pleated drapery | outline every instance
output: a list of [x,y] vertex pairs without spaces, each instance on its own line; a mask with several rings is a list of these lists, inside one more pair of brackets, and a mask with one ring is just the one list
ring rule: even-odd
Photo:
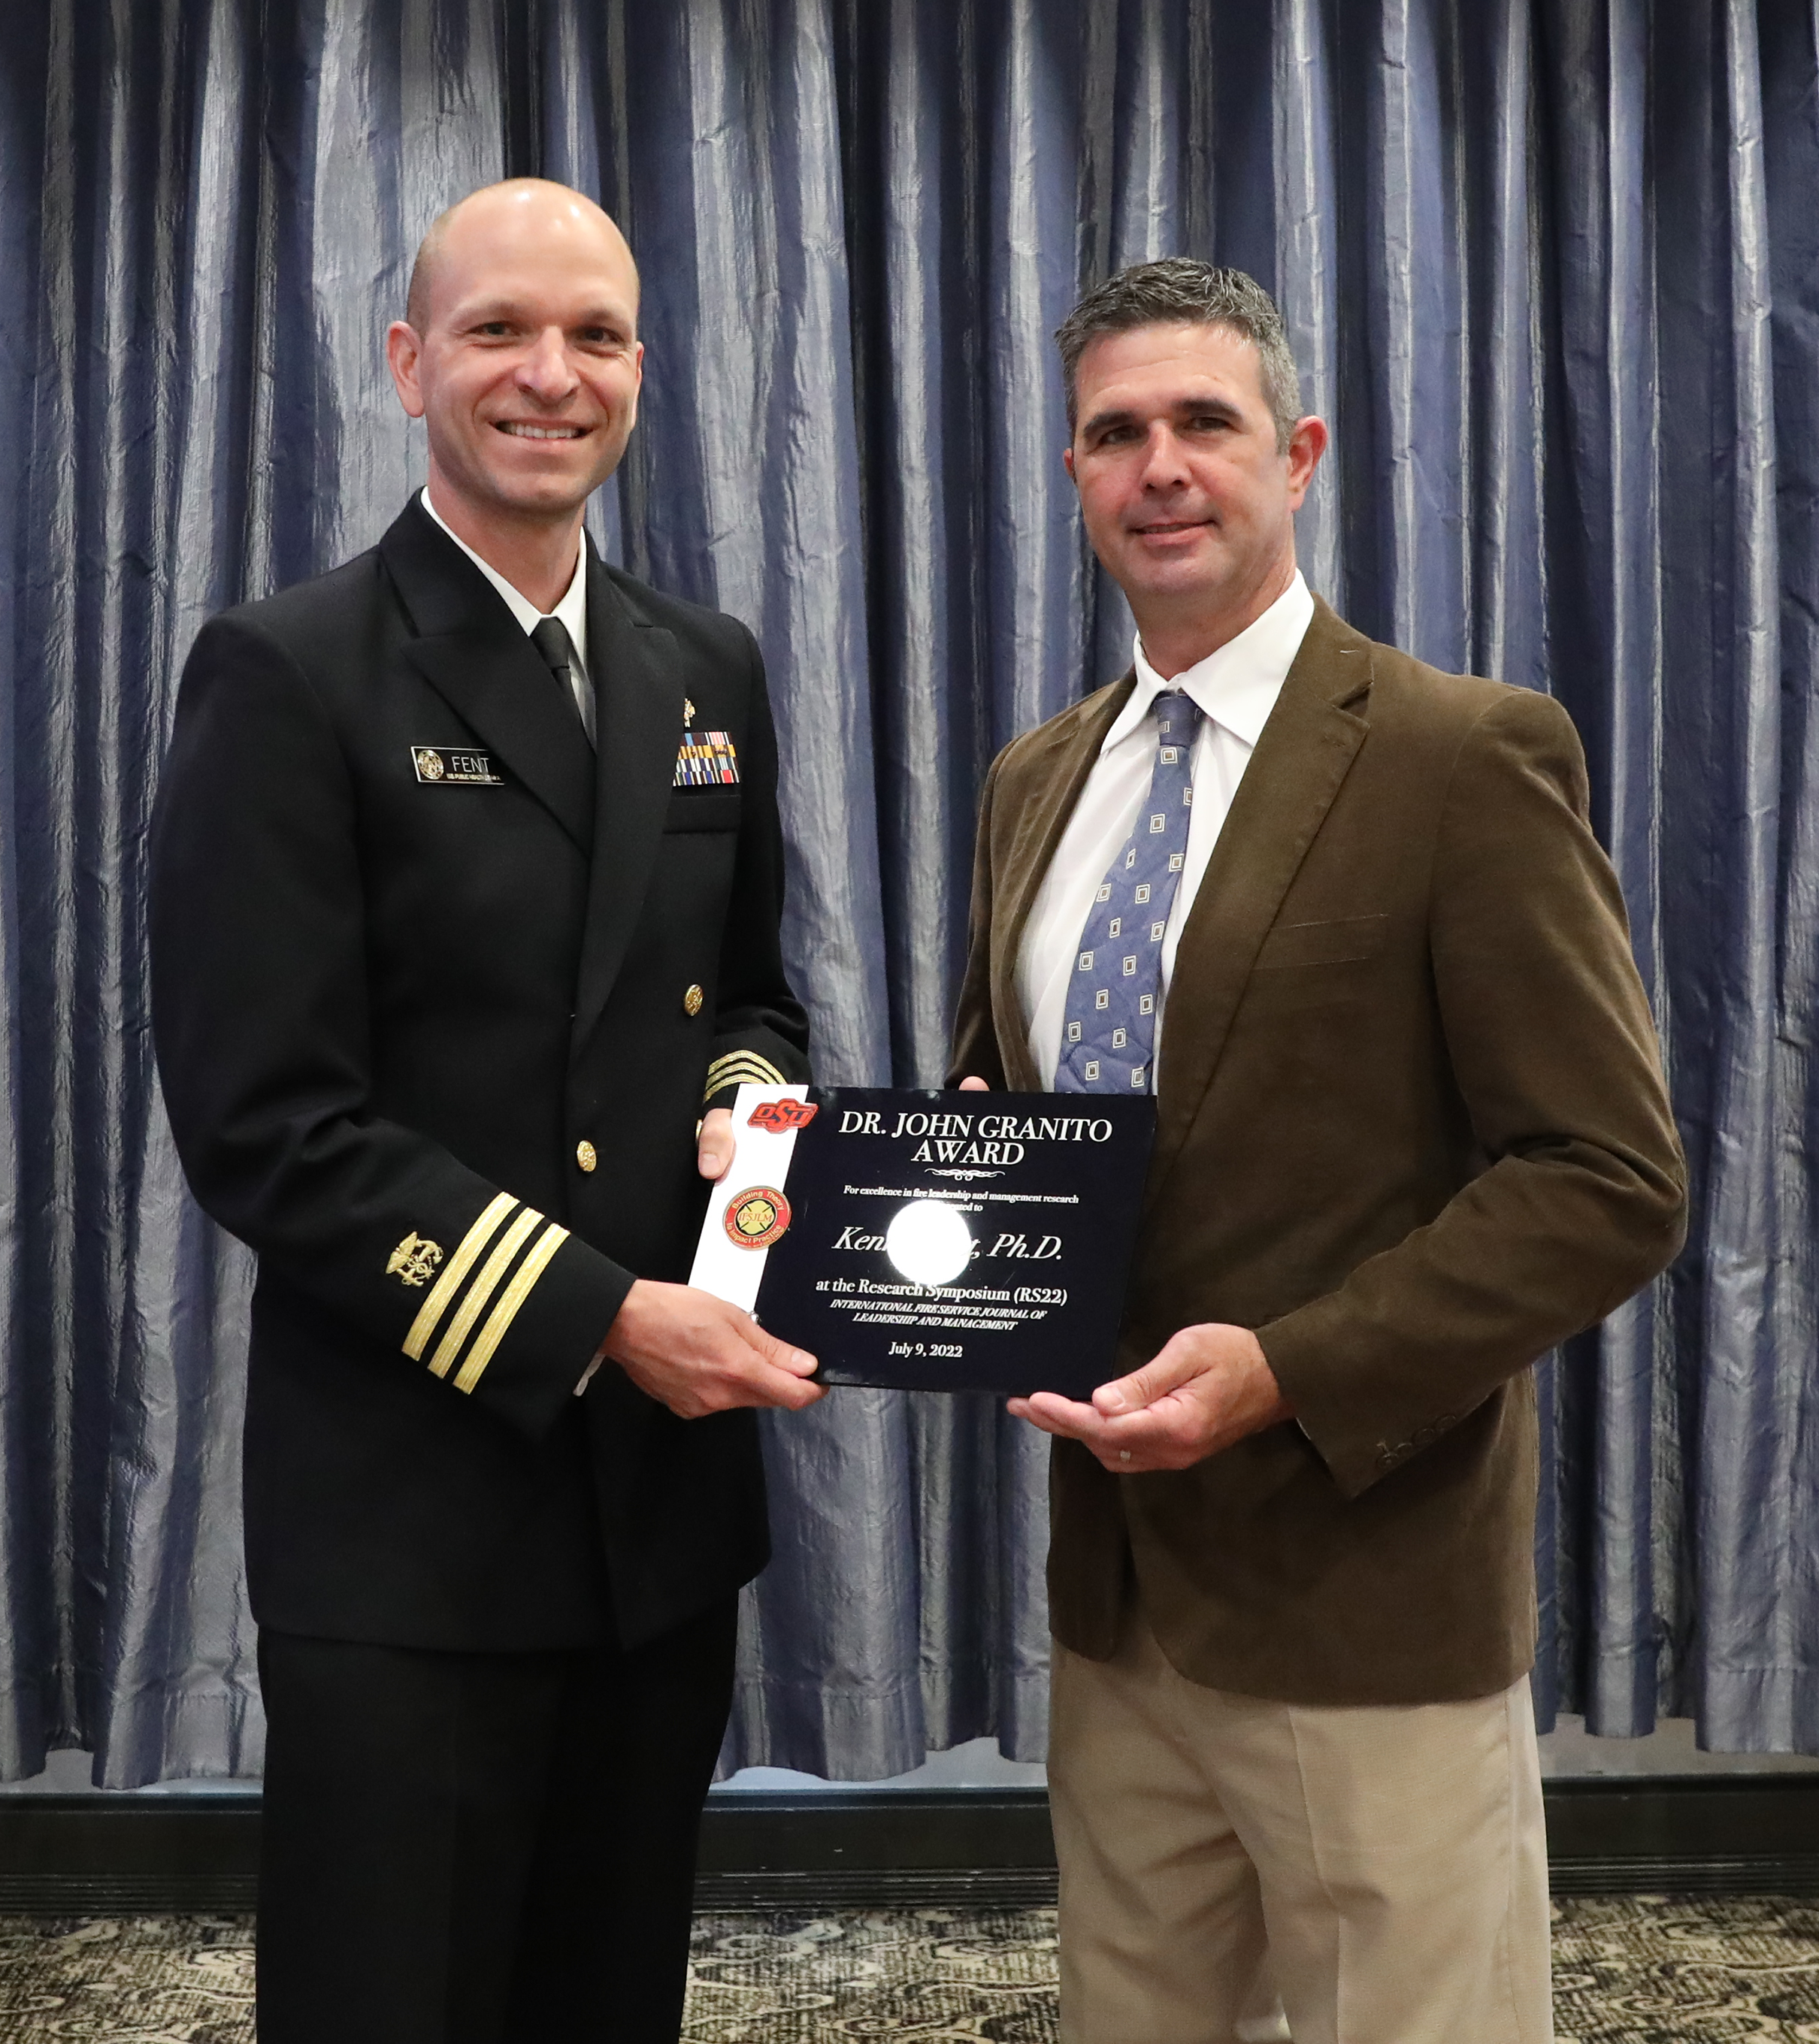
[[[0,521],[10,571],[0,769],[0,1772],[34,1773],[50,1745],[87,1745],[106,1784],[258,1769],[261,1731],[239,1552],[236,1467],[249,1264],[189,1203],[159,1109],[146,1031],[142,907],[144,832],[183,652],[210,610],[313,573],[375,539],[423,470],[379,352],[418,235],[452,198],[502,173],[537,170],[595,191],[627,228],[644,269],[647,387],[631,455],[590,515],[600,542],[641,575],[746,618],[764,647],[779,720],[791,888],[787,948],[829,1082],[936,1082],[959,964],[974,803],[995,748],[1125,664],[1129,614],[1086,551],[1058,454],[1065,430],[1052,331],[1084,283],[1126,262],[1178,252],[1240,263],[1275,290],[1333,451],[1300,524],[1309,579],[1360,627],[1433,661],[1555,691],[1578,719],[1665,1041],[1696,1181],[1692,1241],[1671,1277],[1546,1368],[1540,1696],[1615,1734],[1687,1710],[1715,1746],[1819,1750],[1819,1277],[1812,1244],[1819,802],[1819,21],[1809,0],[38,0],[0,48],[0,255],[14,286],[0,329]],[[979,1734],[1039,1756],[1046,1681],[1042,1445],[984,1402],[848,1392],[767,1427],[779,1558],[750,1598],[729,1755],[866,1779]]]

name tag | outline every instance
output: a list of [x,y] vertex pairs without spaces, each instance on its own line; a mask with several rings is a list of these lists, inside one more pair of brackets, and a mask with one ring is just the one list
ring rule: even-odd
[[736,749],[729,733],[719,731],[687,732],[678,753],[672,782],[674,788],[715,788],[740,784]]
[[417,781],[421,785],[505,786],[505,778],[497,771],[491,755],[483,751],[433,746],[413,746],[411,755]]

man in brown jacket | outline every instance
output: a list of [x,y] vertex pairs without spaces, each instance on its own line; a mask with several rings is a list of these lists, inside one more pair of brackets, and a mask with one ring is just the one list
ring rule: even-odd
[[1066,458],[1096,551],[1129,597],[1139,630],[1133,673],[1007,747],[987,780],[954,1071],[994,1088],[1156,1091],[1159,1127],[1125,1322],[1125,1375],[1083,1404],[1042,1393],[1011,1408],[1056,1436],[1050,1586],[1055,1650],[1052,1797],[1061,1870],[1062,2034],[1072,2044],[1180,2044],[1290,2036],[1303,2044],[1541,2044],[1551,2040],[1545,1846],[1529,1678],[1536,1628],[1531,1548],[1538,1451],[1530,1364],[1552,1344],[1607,1313],[1667,1264],[1683,1233],[1684,1170],[1616,880],[1590,828],[1584,760],[1568,717],[1544,695],[1435,670],[1354,632],[1308,591],[1296,568],[1292,523],[1327,440],[1321,421],[1303,416],[1279,314],[1243,275],[1176,259],[1129,269],[1087,296],[1060,330],[1073,436]]

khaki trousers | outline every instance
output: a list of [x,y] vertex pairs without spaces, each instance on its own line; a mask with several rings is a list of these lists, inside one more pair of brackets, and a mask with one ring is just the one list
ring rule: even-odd
[[1167,1664],[1140,1613],[1130,1611],[1114,1658],[1095,1663],[1055,1643],[1049,1782],[1059,1873],[1062,2044],[1552,2044],[1546,1846],[1533,1719],[1526,1677],[1506,1692],[1462,1703],[1386,1708],[1313,1708],[1253,1699],[1193,1684]]

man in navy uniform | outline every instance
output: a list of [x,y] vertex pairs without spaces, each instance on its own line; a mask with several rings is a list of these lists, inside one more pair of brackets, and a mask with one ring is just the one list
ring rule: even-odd
[[813,1360],[684,1283],[706,1189],[731,1159],[730,1089],[807,1078],[806,1019],[783,974],[775,752],[759,653],[740,624],[660,594],[598,561],[582,535],[583,505],[624,453],[640,385],[637,271],[617,228],[581,195],[522,179],[471,194],[431,229],[387,352],[403,405],[428,424],[429,480],[374,549],[321,578],[212,620],[187,665],[155,826],[151,919],[157,1053],[171,1121],[196,1197],[258,1254],[245,1442],[245,1536],[268,1728],[259,1950],[261,2044],[485,2044],[533,2038],[674,2039],[680,2021],[698,1817],[730,1705],[736,1592],[767,1558],[755,1407],[810,1404]]

